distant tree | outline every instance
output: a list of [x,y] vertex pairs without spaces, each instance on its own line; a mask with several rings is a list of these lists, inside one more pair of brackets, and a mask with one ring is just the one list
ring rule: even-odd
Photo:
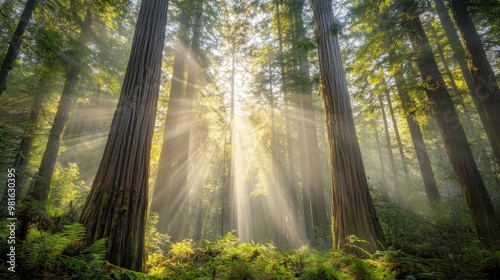
[[125,268],[141,271],[145,257],[145,231],[148,202],[148,188],[150,156],[159,92],[161,74],[162,54],[164,46],[168,4],[166,0],[143,0],[141,6],[137,22],[130,56],[118,104],[112,122],[104,153],[90,192],[78,221],[87,226],[87,241],[89,245],[96,240],[107,237],[107,259],[112,263]]
[[0,68],[0,97],[6,88],[6,86],[8,77],[14,65],[14,62],[17,57],[21,45],[24,32],[29,22],[35,6],[36,2],[35,0],[27,0],[19,21],[2,64]]
[[189,46],[188,38],[190,27],[189,23],[190,19],[189,5],[191,1],[180,1],[180,19],[178,33],[178,41],[174,47],[174,53],[175,53],[169,98],[164,127],[164,137],[158,167],[152,201],[151,210],[159,214],[158,230],[171,236],[172,241],[179,241],[186,236],[186,226],[189,212],[188,201],[188,192],[187,185],[182,185],[179,176],[180,167],[177,162],[181,145],[180,140],[180,134],[178,130],[182,103],[185,92],[185,76],[186,62]]
[[[190,57],[188,60],[187,69],[188,75],[186,81],[186,87],[184,97],[181,104],[181,111],[179,119],[179,153],[177,165],[178,167],[179,186],[185,189],[189,193],[188,176],[190,169],[190,150],[191,130],[193,126],[195,116],[193,110],[194,103],[196,94],[202,79],[200,52],[200,48],[202,28],[203,0],[197,0],[193,12],[194,21],[191,42]],[[203,193],[200,191],[195,194],[195,199],[193,203],[199,210],[198,220],[201,220],[202,206],[201,200]],[[198,236],[195,240],[201,240],[201,225],[196,224],[197,232],[199,232]],[[192,218],[194,213],[189,213]]]
[[[76,59],[70,66],[66,74],[66,79],[59,103],[56,115],[50,131],[49,137],[36,178],[32,183],[30,188],[29,195],[36,200],[41,201],[46,201],[49,194],[52,177],[58,156],[62,138],[66,124],[76,99],[76,87],[82,71],[80,60]],[[77,45],[72,51],[73,58],[81,57],[80,52],[88,43],[92,26],[92,13],[87,9],[84,23],[81,29]]]
[[323,99],[325,104],[326,118],[330,150],[331,176],[333,187],[333,206],[332,210],[333,228],[333,240],[334,248],[340,248],[350,251],[357,251],[354,247],[345,246],[349,237],[353,235],[369,242],[357,244],[362,248],[372,253],[381,248],[384,241],[384,236],[371,199],[360,149],[356,134],[345,74],[342,64],[339,44],[337,35],[335,34],[336,28],[331,1],[327,0],[312,0],[312,6],[314,15],[315,33],[318,46],[318,52]]
[[408,126],[419,166],[421,175],[424,182],[427,197],[429,202],[434,206],[441,201],[434,173],[428,153],[426,145],[424,141],[422,131],[415,114],[416,110],[415,102],[411,97],[406,88],[403,74],[402,74],[400,62],[396,61],[396,55],[394,49],[389,50],[389,62],[391,66],[397,68],[394,75],[397,90]]
[[[301,166],[301,177],[302,183],[304,214],[306,222],[306,233],[310,241],[314,244],[316,239],[310,234],[316,234],[320,233],[318,237],[331,239],[330,224],[327,217],[327,213],[321,165],[319,143],[314,112],[311,84],[309,61],[307,55],[307,43],[302,13],[304,4],[303,0],[292,1],[292,14],[294,26],[295,49],[297,74],[297,85],[293,85],[298,95],[298,102],[299,114],[297,127],[299,140],[299,155]],[[317,232],[311,231],[311,227],[315,228]],[[331,244],[330,240],[326,240],[327,244]],[[311,222],[306,219],[312,220],[313,224],[309,225]]]

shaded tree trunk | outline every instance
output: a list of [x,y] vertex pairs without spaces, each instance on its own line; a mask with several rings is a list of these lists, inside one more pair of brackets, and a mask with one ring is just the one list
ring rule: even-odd
[[189,26],[189,15],[186,7],[181,7],[181,15],[178,33],[178,41],[174,49],[175,53],[169,98],[164,127],[163,142],[158,165],[158,168],[152,200],[151,211],[157,212],[159,216],[159,220],[157,226],[159,232],[169,234],[173,243],[182,240],[186,235],[187,224],[189,212],[187,186],[181,184],[181,180],[179,171],[182,167],[178,166],[178,160],[181,140],[178,128],[180,126],[179,121],[182,108],[181,108],[185,90],[185,69],[187,54]]
[[33,11],[35,6],[36,0],[27,0],[19,21],[15,31],[12,39],[10,42],[6,55],[0,68],[0,96],[6,88],[8,77],[14,65],[15,60],[19,52],[19,49],[22,43],[22,39],[26,28],[29,22]]
[[386,94],[389,110],[397,143],[402,163],[404,174],[405,172],[406,179],[409,179],[409,172],[406,158],[404,152],[402,143],[399,131],[397,124],[391,99],[390,93],[387,89],[385,92]]
[[[297,180],[295,170],[295,164],[293,146],[294,148],[294,140],[292,134],[292,124],[293,120],[291,120],[290,115],[290,101],[289,99],[286,81],[286,76],[287,74],[285,70],[283,47],[282,29],[281,25],[280,4],[280,0],[275,1],[276,11],[277,27],[278,35],[279,51],[278,56],[278,60],[280,67],[281,89],[281,94],[283,95],[284,105],[285,124],[286,134],[286,141],[288,162],[287,181],[289,190],[296,189]],[[279,188],[282,188],[281,177],[280,175],[280,183]],[[281,213],[284,220],[284,214],[286,213]]]
[[225,186],[228,185],[228,177],[231,174],[227,174],[226,169],[227,171],[227,155],[226,157],[227,151],[228,142],[227,139],[227,130],[224,130],[224,138],[223,159],[223,178],[220,196],[221,196],[221,201],[220,222],[220,233],[222,237],[225,234],[224,229],[225,216],[224,213],[227,212],[228,207],[226,207],[226,195],[229,196],[227,192],[226,194],[226,189],[230,188]]
[[[318,240],[316,237],[320,237],[329,247],[331,244],[331,239],[330,224],[328,220],[321,166],[319,143],[314,112],[310,77],[309,62],[307,57],[307,53],[304,49],[297,48],[297,56],[299,64],[298,73],[299,84],[297,87],[299,91],[300,101],[299,107],[301,115],[299,127],[300,132],[304,134],[303,140],[299,139],[299,145],[303,151],[301,157],[301,163],[304,162],[305,168],[301,168],[302,184],[302,188],[307,188],[308,196],[310,195],[310,203],[304,203],[305,208],[309,204],[312,209],[313,228],[317,231],[313,232],[316,236],[311,244]],[[302,15],[304,1],[299,0],[292,6],[295,25],[295,37],[298,42],[302,42],[305,38],[305,30]],[[306,221],[306,227],[308,226]]]
[[[38,128],[40,124],[40,118],[39,118],[48,89],[45,79],[45,74],[39,82],[39,89],[35,95],[31,108],[27,123],[12,166],[16,170],[15,193],[15,199],[19,202],[22,197],[22,186],[26,176],[26,168],[29,162],[30,154],[33,142],[35,139],[35,132]],[[2,196],[0,204],[1,210],[3,212],[8,201],[8,192],[6,187]]]
[[231,153],[231,159],[229,175],[229,199],[228,203],[229,207],[229,230],[237,230],[238,226],[237,211],[236,191],[235,178],[234,174],[236,170],[235,161],[235,125],[234,120],[235,98],[235,63],[236,43],[233,37],[232,45],[231,62],[231,77],[230,81],[231,95],[230,122],[231,122],[230,127],[231,133],[230,133]]
[[[81,71],[81,67],[79,64],[79,58],[76,63],[71,65],[66,76],[66,79],[53,124],[49,134],[49,138],[41,162],[37,175],[38,176],[32,183],[29,194],[36,200],[41,201],[46,201],[49,194],[51,182],[57,159],[62,138],[66,124],[77,96],[75,90]],[[82,47],[86,46],[88,40],[88,36],[92,27],[92,16],[90,10],[88,10],[82,27],[78,41],[77,46]],[[76,59],[79,54],[79,50],[75,49],[73,54]]]
[[369,191],[359,145],[356,134],[345,73],[342,67],[340,48],[337,36],[333,32],[335,24],[331,2],[327,0],[313,0],[312,4],[315,28],[315,34],[318,45],[318,51],[322,89],[322,94],[325,104],[326,115],[332,172],[331,176],[333,187],[333,205],[332,209],[333,225],[333,240],[334,248],[341,248],[350,251],[357,251],[354,247],[343,246],[349,242],[349,236],[354,235],[369,242],[357,245],[370,252],[374,252],[382,247],[384,240],[383,232],[375,211]]
[[449,158],[456,176],[462,187],[463,193],[471,212],[477,235],[484,244],[491,245],[496,240],[500,240],[500,226],[495,213],[492,203],[482,180],[474,159],[464,131],[457,114],[451,98],[445,86],[444,81],[439,71],[426,35],[422,27],[419,17],[408,10],[408,7],[401,5],[403,11],[408,20],[405,24],[413,47],[414,52],[417,56],[417,63],[421,78],[424,82],[424,86],[428,98]]
[[380,168],[380,174],[382,177],[382,181],[384,185],[387,184],[387,180],[385,174],[385,166],[383,157],[382,152],[379,136],[378,129],[376,125],[374,120],[373,119],[369,121],[374,131],[376,143],[376,146],[379,158]]
[[148,189],[150,154],[156,114],[161,76],[162,53],[164,45],[168,5],[168,1],[160,0],[143,0],[141,6],[135,32],[130,56],[118,104],[113,119],[109,135],[103,156],[89,195],[78,221],[87,227],[87,244],[107,236],[107,258],[109,262],[125,268],[141,271],[145,255],[145,230],[148,201]]
[[[194,7],[194,20],[193,33],[191,43],[191,57],[188,63],[188,74],[185,95],[182,103],[178,129],[180,134],[179,139],[179,154],[177,166],[179,181],[178,179],[179,185],[177,189],[184,189],[184,194],[186,197],[184,204],[188,206],[188,199],[187,197],[189,192],[188,177],[190,162],[190,147],[191,129],[193,125],[194,114],[193,113],[193,103],[197,88],[197,84],[200,74],[200,61],[199,57],[200,45],[201,21],[202,17],[203,1],[196,1],[196,7]],[[177,226],[185,228],[187,223],[184,220],[183,224]],[[187,229],[182,229],[182,233],[186,234]],[[190,213],[190,215],[195,215],[195,213]]]
[[[427,197],[431,205],[434,206],[441,201],[430,159],[428,155],[426,144],[425,144],[420,126],[415,116],[415,103],[408,93],[404,88],[404,78],[398,70],[395,75],[396,86],[398,93],[409,129],[411,137],[416,154],[422,178],[423,179]],[[390,53],[389,56],[391,63],[394,63],[394,54]],[[399,68],[399,65],[395,66]]]
[[[472,56],[473,52],[477,54],[476,58],[482,62],[473,61],[474,68],[478,69],[474,75],[470,72],[474,69],[470,69],[466,60],[466,54],[453,23],[442,0],[434,0],[439,17],[446,35],[452,48],[454,56],[458,63],[482,122],[497,162],[500,165],[500,147],[499,143],[500,137],[498,130],[500,126],[498,123],[493,128],[495,116],[489,116],[488,110],[496,114],[497,122],[500,114],[498,110],[498,86],[493,74],[490,78],[488,73],[491,68],[484,54],[484,50],[482,47],[481,42],[467,13],[463,3],[457,2],[456,6],[461,15],[454,13],[458,24],[467,31],[467,35],[463,30],[464,39],[467,41],[467,48],[472,47],[473,50],[469,50]],[[495,85],[496,83],[497,96],[491,95],[491,90],[495,91]],[[481,71],[476,67],[482,67]]]
[[[395,187],[396,186],[396,182],[397,178],[396,169],[393,152],[392,149],[392,144],[391,144],[387,118],[382,98],[379,94],[377,97],[378,99],[382,117],[383,122],[384,126],[384,130],[389,159],[391,167],[392,176]],[[397,190],[396,187],[395,191],[397,195]]]

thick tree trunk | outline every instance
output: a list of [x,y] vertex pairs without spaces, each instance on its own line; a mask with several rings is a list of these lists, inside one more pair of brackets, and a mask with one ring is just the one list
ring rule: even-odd
[[492,203],[482,180],[474,159],[464,131],[457,114],[451,98],[445,86],[444,81],[439,71],[426,35],[422,27],[419,17],[407,11],[405,6],[402,5],[403,11],[408,19],[406,25],[413,47],[414,52],[417,56],[417,63],[431,107],[433,113],[440,131],[447,153],[456,176],[462,187],[463,193],[471,212],[477,235],[484,244],[491,245],[495,241],[500,239],[500,226],[495,213]]
[[156,115],[161,74],[162,55],[164,44],[168,5],[168,0],[143,0],[141,6],[135,32],[130,56],[117,108],[114,115],[105,150],[93,184],[79,220],[87,227],[87,239],[89,244],[96,240],[107,237],[107,258],[109,262],[125,268],[141,271],[144,258],[145,230],[148,201],[148,188],[150,153]]
[[0,68],[0,96],[6,88],[6,84],[10,73],[14,65],[15,60],[19,52],[19,49],[21,45],[24,32],[29,22],[33,12],[36,1],[34,0],[27,0],[19,21],[8,49],[6,55]]
[[356,134],[345,73],[342,67],[340,48],[337,36],[333,32],[335,25],[331,2],[327,0],[313,0],[312,4],[314,16],[315,32],[318,44],[318,50],[322,88],[322,94],[325,105],[332,172],[331,177],[333,185],[333,205],[332,209],[333,221],[333,240],[334,248],[341,248],[350,251],[356,251],[355,247],[343,246],[350,242],[348,238],[352,235],[369,242],[357,244],[357,245],[372,253],[381,248],[384,241],[383,232],[374,208],[369,191],[359,145]]
[[158,165],[158,168],[152,200],[151,211],[157,212],[159,216],[159,220],[157,226],[159,232],[169,234],[172,242],[181,241],[186,234],[186,224],[188,220],[189,211],[187,186],[181,184],[181,179],[178,171],[183,167],[177,166],[180,148],[179,118],[182,108],[181,108],[185,90],[185,69],[187,54],[189,26],[189,14],[185,7],[181,9],[181,15],[178,34],[178,41],[174,49],[175,53],[168,106],[165,120],[164,129],[163,142]]
[[[457,22],[461,29],[465,28],[462,32],[468,48],[472,47],[469,51],[471,55],[476,52],[475,58],[472,56],[473,69],[469,68],[466,58],[466,53],[461,43],[453,23],[450,18],[443,0],[434,0],[439,17],[446,35],[452,48],[454,56],[458,63],[480,117],[493,150],[497,163],[500,164],[500,135],[498,131],[500,126],[497,122],[494,128],[495,120],[498,121],[500,117],[500,113],[498,105],[498,87],[494,74],[490,77],[488,73],[491,68],[484,53],[481,42],[467,13],[466,8],[462,2],[452,2],[460,13],[454,12]],[[496,97],[492,94],[495,90],[496,83]],[[494,115],[489,117],[490,112]]]
[[[38,172],[38,176],[33,182],[30,189],[30,194],[33,199],[40,201],[46,201],[49,194],[52,177],[55,167],[64,130],[68,119],[73,107],[76,97],[75,89],[80,75],[81,69],[78,60],[75,64],[71,65],[66,76],[66,80],[52,127],[50,131],[49,137],[46,148],[44,152]],[[78,41],[78,47],[85,47],[88,41],[88,36],[92,27],[92,15],[88,9],[80,34]],[[78,50],[74,49],[74,57],[78,57]]]

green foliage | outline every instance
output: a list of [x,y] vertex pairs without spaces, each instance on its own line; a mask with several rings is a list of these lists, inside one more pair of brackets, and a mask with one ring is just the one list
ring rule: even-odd
[[54,234],[53,234],[36,229],[32,229],[29,233],[27,243],[25,243],[26,249],[24,250],[27,267],[28,269],[37,270],[50,270],[56,268],[59,264],[58,256],[62,255],[65,250],[71,250],[71,247],[77,247],[81,245],[80,243],[85,235],[85,229],[83,225],[77,223],[66,225],[62,231]]
[[434,212],[423,214],[418,214],[402,207],[402,206],[387,197],[381,196],[376,196],[375,202],[378,210],[378,214],[388,242],[388,250],[384,251],[384,259],[387,263],[390,270],[395,272],[397,278],[406,279],[492,279],[498,277],[500,266],[499,258],[500,252],[493,248],[484,248],[476,237],[468,214],[465,210],[458,211],[453,207],[454,201],[450,201],[437,206]]
[[340,251],[330,253],[324,252],[320,253],[311,251],[305,246],[299,249],[288,252],[284,252],[270,244],[239,243],[233,233],[229,233],[216,242],[205,241],[199,245],[195,244],[188,240],[173,244],[163,263],[164,267],[160,274],[157,268],[154,273],[149,274],[155,279],[296,279],[393,279],[393,273],[387,269],[387,263],[383,260],[363,260]]
[[57,164],[52,178],[50,194],[49,196],[47,205],[49,206],[47,210],[48,214],[53,215],[60,215],[67,211],[69,206],[76,202],[80,193],[88,193],[88,188],[80,179],[78,166],[74,163],[70,163],[67,167],[63,168],[60,164]]

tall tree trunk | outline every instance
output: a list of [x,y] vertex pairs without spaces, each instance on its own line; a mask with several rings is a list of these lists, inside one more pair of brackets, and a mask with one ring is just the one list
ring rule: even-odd
[[[283,97],[284,103],[285,126],[286,132],[286,140],[288,163],[288,172],[287,176],[289,189],[296,189],[297,180],[295,170],[295,164],[293,148],[294,146],[294,140],[292,135],[293,121],[290,117],[290,101],[289,99],[286,81],[286,76],[284,60],[283,46],[282,29],[281,25],[280,4],[280,0],[275,1],[276,11],[276,15],[279,47],[278,60],[280,67],[281,89],[281,93]],[[279,189],[283,187],[280,181]],[[283,217],[285,213],[283,211],[282,215]]]
[[[41,201],[46,201],[49,194],[51,182],[57,159],[62,138],[66,124],[76,99],[76,94],[75,90],[81,71],[81,67],[79,64],[79,58],[76,63],[71,65],[68,71],[62,95],[61,96],[56,114],[49,136],[46,148],[43,155],[36,179],[32,183],[29,194],[36,200]],[[91,31],[92,25],[92,16],[90,10],[87,10],[84,22],[80,34],[77,45],[79,47],[85,47],[88,41],[88,36]],[[76,59],[79,54],[79,50],[75,49],[73,54]]]
[[[493,127],[493,123],[488,115],[487,111],[492,110],[496,110],[497,121],[500,114],[495,104],[489,104],[489,98],[498,99],[498,91],[497,97],[491,96],[489,92],[491,85],[494,89],[494,84],[487,83],[488,79],[494,79],[490,81],[495,83],[494,76],[490,77],[484,71],[492,68],[488,63],[486,57],[480,54],[482,49],[481,42],[466,11],[462,11],[460,16],[456,16],[456,20],[459,25],[461,21],[463,26],[467,31],[467,36],[464,32],[464,39],[468,40],[467,47],[474,45],[475,52],[479,55],[476,57],[483,61],[481,63],[473,61],[474,67],[478,70],[470,69],[466,60],[466,53],[461,43],[453,23],[442,0],[434,0],[439,17],[446,35],[452,48],[454,56],[458,63],[480,117],[493,150],[497,163],[500,164],[500,147],[498,144],[500,137],[497,130],[499,126],[497,122],[497,128]],[[479,71],[478,67],[483,65],[484,69]],[[474,70],[476,73],[474,75],[470,72]],[[461,4],[458,3],[459,12]],[[486,62],[486,66],[482,63]],[[473,51],[469,50],[472,54]]]
[[[396,86],[398,93],[409,129],[414,148],[416,153],[418,162],[425,188],[427,197],[432,206],[436,206],[441,201],[430,159],[428,155],[427,148],[423,138],[420,126],[415,116],[415,105],[414,101],[407,92],[404,87],[404,80],[400,71],[396,71],[395,76]],[[400,67],[399,64],[395,64],[395,53],[389,53],[389,59],[393,67]]]
[[159,214],[157,227],[159,232],[169,234],[173,243],[182,240],[186,233],[189,209],[187,201],[188,197],[188,192],[185,186],[181,186],[179,178],[179,166],[177,165],[180,147],[180,135],[178,130],[180,113],[185,90],[185,69],[188,43],[189,23],[189,18],[187,7],[182,6],[178,34],[178,41],[174,49],[175,53],[169,98],[164,128],[163,142],[158,165],[158,168],[152,200],[151,210]]
[[462,186],[463,193],[471,212],[477,235],[484,244],[491,245],[496,240],[500,240],[500,226],[495,213],[492,203],[482,180],[474,159],[464,131],[457,114],[451,98],[445,86],[444,81],[439,71],[426,35],[422,27],[419,17],[408,10],[407,6],[401,5],[403,11],[408,20],[405,24],[412,43],[414,52],[417,56],[417,63],[431,107],[433,113],[440,131],[447,153],[457,178]]
[[34,0],[27,0],[19,21],[11,41],[5,57],[2,64],[0,68],[0,96],[6,88],[6,84],[10,73],[14,65],[15,60],[19,52],[19,49],[21,45],[24,32],[29,22],[33,12],[36,1]]
[[385,92],[386,94],[389,110],[395,134],[402,163],[404,174],[405,172],[406,179],[409,179],[409,172],[407,163],[403,148],[403,147],[399,131],[397,124],[391,99],[390,93],[387,89]]
[[230,81],[231,95],[230,122],[230,133],[231,153],[231,159],[229,175],[229,199],[228,203],[229,207],[229,230],[237,230],[238,228],[237,207],[237,203],[235,179],[235,174],[236,169],[235,156],[236,149],[235,148],[235,119],[234,117],[235,109],[235,63],[236,43],[233,37],[231,53],[231,77]]
[[[227,212],[228,207],[226,207],[226,195],[230,196],[226,193],[226,185],[228,185],[228,176],[231,174],[227,174],[226,169],[227,171],[227,155],[226,157],[227,151],[228,142],[227,139],[227,131],[225,128],[224,133],[224,137],[223,158],[223,179],[222,183],[220,197],[221,195],[221,201],[220,222],[220,233],[222,237],[225,234],[224,229],[224,225],[225,217],[224,213]],[[228,189],[229,189],[229,185],[227,188]]]
[[333,32],[335,24],[331,1],[325,0],[312,0],[312,6],[314,15],[315,33],[318,45],[318,51],[322,89],[322,94],[325,105],[332,172],[331,176],[333,187],[333,205],[332,209],[333,225],[333,240],[334,248],[341,248],[350,251],[357,251],[354,247],[343,246],[348,242],[349,235],[354,235],[368,243],[356,244],[369,252],[374,252],[382,247],[384,240],[383,232],[375,211],[369,191],[359,145],[356,134],[345,74],[342,66],[340,48],[337,36]]
[[382,152],[381,145],[379,137],[378,129],[373,119],[371,119],[370,122],[370,124],[372,128],[374,131],[376,143],[376,146],[379,158],[380,168],[380,174],[382,177],[382,181],[383,185],[386,185],[387,184],[387,180],[385,174],[385,166]]
[[298,124],[298,132],[299,152],[300,166],[302,186],[301,190],[302,190],[303,207],[304,219],[305,233],[307,238],[311,244],[315,244],[316,240],[315,239],[313,219],[311,204],[311,200],[310,189],[307,183],[309,181],[308,162],[309,164],[307,149],[306,151],[305,138],[304,121],[299,119]]
[[[305,168],[301,170],[302,177],[302,187],[307,189],[310,196],[310,202],[304,205],[310,204],[312,208],[312,216],[314,229],[318,230],[315,234],[326,242],[326,245],[331,245],[331,239],[330,224],[328,220],[321,166],[319,143],[316,127],[309,70],[309,64],[307,56],[307,52],[302,49],[298,48],[297,53],[299,62],[298,75],[301,85],[298,87],[300,91],[300,104],[298,104],[301,114],[300,132],[304,134],[303,140],[299,140],[299,146],[302,146],[305,161]],[[304,1],[300,0],[295,2],[293,8],[295,27],[295,36],[299,42],[305,40],[305,30],[302,15]],[[306,221],[306,227],[308,226]]]
[[141,271],[145,255],[145,230],[148,201],[148,189],[150,154],[156,114],[161,76],[162,53],[164,47],[168,2],[164,0],[143,0],[141,6],[135,32],[130,56],[118,104],[113,119],[105,150],[98,170],[80,217],[79,221],[87,227],[87,240],[89,244],[96,240],[107,237],[107,258],[109,262],[125,268]]
[[[286,127],[287,147],[287,154],[289,159],[288,163],[289,177],[290,180],[289,189],[295,189],[297,180],[296,179],[294,163],[293,157],[293,153],[292,124],[290,118],[289,100],[287,87],[286,82],[286,76],[284,59],[283,46],[281,19],[280,7],[281,1],[277,0],[275,2],[276,10],[276,14],[278,37],[279,50],[278,55],[278,59],[280,67],[281,88],[281,92],[285,101],[285,123]],[[281,175],[279,177],[278,185],[274,186],[281,190],[284,190],[283,185],[281,181]],[[280,214],[282,221],[285,221],[285,217],[286,213],[284,211]],[[280,238],[287,235],[277,234],[275,239]],[[279,227],[276,231],[280,231]]]
[[[197,82],[200,75],[200,62],[199,58],[201,25],[202,13],[202,8],[203,1],[196,1],[196,7],[194,7],[194,20],[193,33],[191,43],[191,57],[188,63],[188,74],[185,95],[182,103],[178,129],[180,134],[179,139],[179,154],[177,166],[179,180],[178,181],[179,186],[175,189],[183,189],[183,192],[186,196],[183,208],[189,205],[187,196],[189,192],[188,178],[189,166],[191,129],[193,125],[194,114],[193,113],[193,103],[197,87]],[[182,227],[182,233],[185,235],[187,231],[186,226],[187,223],[185,221],[177,227]],[[194,215],[197,213],[190,213],[190,215]]]
[[[391,167],[392,176],[395,188],[396,186],[397,175],[396,172],[396,167],[394,159],[394,157],[392,149],[392,144],[391,144],[389,131],[387,118],[382,98],[379,94],[377,97],[378,99],[382,117],[383,122],[384,126],[384,130],[389,159]],[[396,194],[398,193],[397,189],[395,189]]]

